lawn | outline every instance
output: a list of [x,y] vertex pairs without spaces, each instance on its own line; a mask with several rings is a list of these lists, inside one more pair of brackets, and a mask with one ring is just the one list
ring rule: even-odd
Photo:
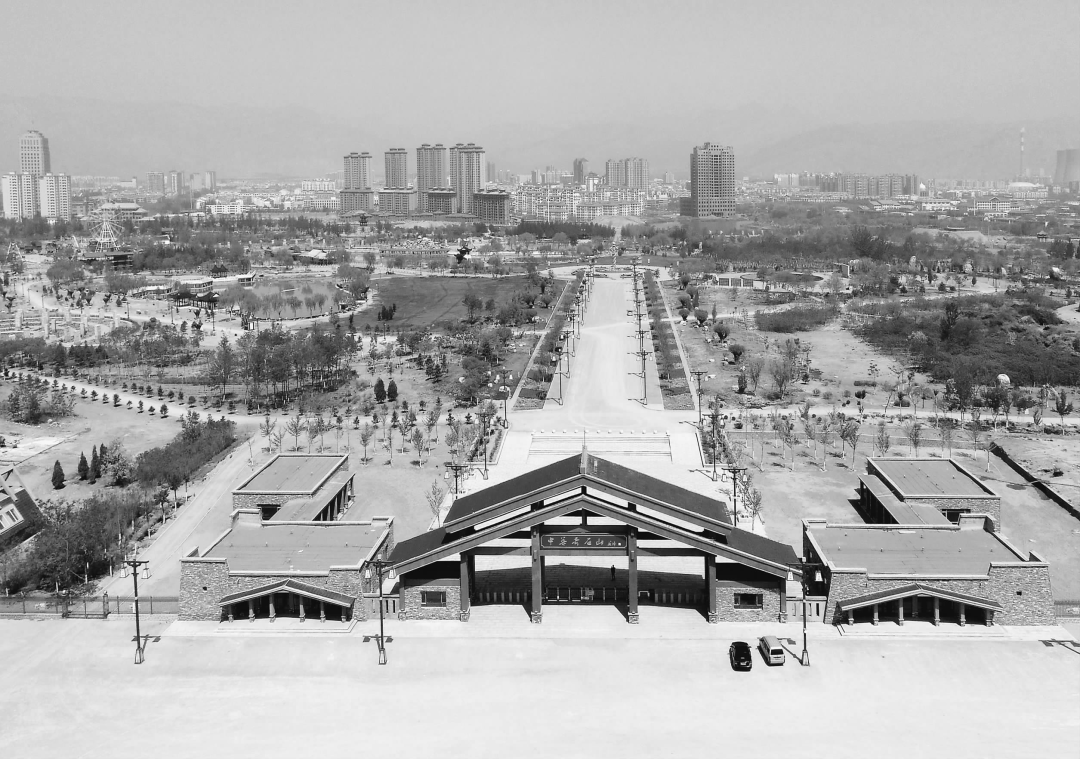
[[371,303],[367,308],[355,315],[356,329],[379,325],[378,316],[381,306],[397,306],[396,313],[389,327],[429,327],[442,320],[459,320],[467,316],[467,311],[461,300],[470,289],[483,301],[493,298],[498,304],[503,304],[517,291],[527,288],[525,276],[513,276],[500,278],[391,276],[373,281],[370,293]]

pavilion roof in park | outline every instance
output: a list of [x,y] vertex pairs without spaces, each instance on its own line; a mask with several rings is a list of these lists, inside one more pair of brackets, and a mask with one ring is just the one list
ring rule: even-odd
[[737,562],[779,577],[786,577],[797,560],[793,547],[734,527],[724,503],[584,452],[457,499],[452,506],[442,527],[398,543],[389,557],[399,573],[405,573],[500,538],[516,536],[542,522],[583,511],[624,523],[652,535],[681,543],[689,548]]

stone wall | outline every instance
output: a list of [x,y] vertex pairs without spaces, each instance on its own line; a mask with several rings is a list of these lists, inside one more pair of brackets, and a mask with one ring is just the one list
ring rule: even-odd
[[905,577],[901,578],[875,579],[868,578],[865,572],[833,572],[831,578],[823,622],[835,624],[846,621],[846,616],[838,609],[838,602],[852,598],[917,583],[959,593],[991,599],[1001,604],[1004,611],[995,613],[994,623],[1008,625],[1054,625],[1054,610],[1048,568],[1044,563],[991,564],[989,579],[965,579]]
[[[427,584],[412,586],[403,583],[400,593],[398,618],[402,620],[411,619],[446,620],[460,620],[460,587],[456,584],[432,584],[429,580]],[[421,607],[421,591],[441,591],[446,593],[446,607]]]
[[[777,622],[783,610],[782,603],[779,583],[771,585],[765,583],[740,585],[722,584],[715,587],[717,618],[721,622]],[[743,609],[734,607],[734,596],[738,593],[762,593],[762,609]]]
[[[219,560],[185,559],[181,561],[181,583],[179,599],[179,620],[220,621],[227,617],[227,611],[219,605],[222,597],[287,579],[291,576],[285,574],[247,575],[229,576],[227,562]],[[367,619],[368,610],[363,601],[363,573],[354,569],[331,570],[327,576],[292,576],[301,582],[352,596],[356,599],[350,608],[351,617],[357,620]]]

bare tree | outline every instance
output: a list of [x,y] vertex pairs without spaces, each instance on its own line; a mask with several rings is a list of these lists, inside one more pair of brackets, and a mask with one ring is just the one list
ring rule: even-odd
[[891,445],[890,437],[886,423],[884,420],[879,422],[874,438],[875,449],[880,457],[887,454]]
[[775,360],[769,364],[770,375],[777,390],[781,398],[785,397],[791,382],[794,376],[793,366],[788,360]]
[[746,510],[751,515],[751,529],[752,531],[755,520],[759,518],[762,509],[763,501],[763,496],[760,490],[756,488],[748,488],[745,496]]
[[919,448],[922,441],[922,429],[923,425],[917,421],[913,421],[905,426],[905,433],[911,448],[914,452],[914,456],[917,457],[919,452]]
[[861,435],[860,430],[860,423],[855,420],[849,420],[841,423],[838,433],[843,443],[851,446],[853,451],[852,468],[854,471],[857,445]]
[[425,495],[428,505],[436,520],[437,526],[441,526],[441,508],[444,492],[437,480],[432,483],[430,488]]
[[294,446],[293,450],[298,450],[299,446],[299,437],[307,429],[303,419],[298,412],[295,416],[290,418],[285,424],[285,432],[289,435],[294,437]]
[[370,444],[374,435],[374,429],[370,423],[365,423],[359,432],[360,441],[364,449],[364,456],[363,460],[366,466],[368,459],[367,453],[368,445]]
[[817,434],[820,440],[822,449],[822,471],[826,471],[826,459],[828,446],[831,442],[833,433],[833,424],[831,420],[825,420]]
[[427,438],[424,431],[417,427],[414,427],[411,432],[411,441],[418,455],[419,461],[419,467],[423,468],[423,459],[424,449]]
[[1054,411],[1058,414],[1061,421],[1061,433],[1064,437],[1065,431],[1064,418],[1074,410],[1074,406],[1069,400],[1064,388],[1059,388],[1056,395]]
[[745,362],[745,367],[747,376],[750,381],[752,387],[752,391],[756,393],[758,388],[762,372],[764,368],[765,364],[764,358],[760,356],[754,356]]

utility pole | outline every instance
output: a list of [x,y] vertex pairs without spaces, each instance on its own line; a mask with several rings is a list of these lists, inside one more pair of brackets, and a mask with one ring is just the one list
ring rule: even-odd
[[487,479],[488,473],[488,463],[487,440],[488,427],[489,421],[495,413],[491,408],[476,412],[481,421],[482,431],[482,438],[481,442],[484,452],[484,478]]
[[468,464],[462,463],[447,462],[445,465],[447,469],[451,471],[454,479],[454,490],[455,496],[460,495],[460,481],[462,472],[468,468]]
[[702,429],[703,423],[703,413],[701,405],[701,401],[703,396],[702,377],[708,374],[708,372],[704,370],[693,370],[689,373],[696,379],[698,394],[697,392],[698,399],[699,425],[699,433]]
[[133,578],[134,590],[134,601],[136,628],[136,647],[135,664],[142,664],[144,660],[143,641],[141,634],[141,629],[138,582],[139,567],[146,566],[149,562],[145,560],[137,560],[137,550],[131,559],[125,559],[122,563],[131,569]]
[[741,473],[746,471],[746,467],[729,466],[721,468],[731,475],[733,487],[732,490],[733,495],[732,510],[732,515],[736,528],[738,523],[737,510],[737,493],[739,482],[739,477]]

